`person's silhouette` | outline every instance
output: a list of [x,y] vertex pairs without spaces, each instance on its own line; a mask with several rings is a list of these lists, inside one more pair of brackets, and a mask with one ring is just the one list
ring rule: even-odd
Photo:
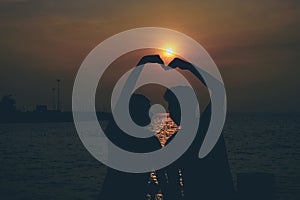
[[[154,172],[155,178],[159,184],[153,185],[157,188],[152,188],[149,181],[153,174],[145,173],[135,174],[122,172],[109,168],[101,192],[100,199],[104,200],[125,199],[136,200],[151,199],[155,199],[155,195],[163,195],[163,200],[178,200],[183,199],[187,200],[206,199],[213,200],[226,199],[233,199],[234,190],[230,171],[227,159],[225,144],[222,135],[212,151],[204,158],[200,160],[198,157],[198,153],[209,124],[211,116],[211,104],[209,103],[202,114],[199,123],[199,129],[195,138],[192,144],[186,152],[176,161],[170,165],[160,170]],[[135,152],[149,152],[161,148],[161,145],[155,136],[148,138],[138,138],[130,136],[123,132],[116,124],[113,119],[109,124],[106,133],[107,137],[114,143],[123,149]],[[150,103],[148,99],[142,95],[138,94],[133,94],[130,100],[129,107],[130,114],[134,122],[141,126],[147,126],[150,122],[149,113]],[[180,125],[180,119],[181,115],[179,102],[174,94],[171,90],[167,89],[164,95],[165,100],[167,101],[171,119],[178,125]],[[173,68],[177,67],[183,70],[189,70],[206,86],[204,80],[192,64],[175,57],[175,59],[168,65]],[[142,57],[138,65],[143,65],[149,62],[163,64],[163,60],[157,55]],[[176,87],[175,90],[186,90],[192,88],[182,87]],[[176,135],[176,133],[168,139],[166,145],[168,145]]]
[[[181,167],[183,171],[185,183],[185,198],[190,200],[199,198],[212,200],[217,199],[234,199],[234,188],[228,161],[224,139],[222,135],[213,149],[205,158],[201,159],[198,158],[198,154],[209,125],[211,117],[211,103],[209,102],[200,118],[197,135],[192,144],[189,148],[174,165],[177,165]],[[168,108],[170,113],[170,117],[180,126],[180,115],[181,117],[179,101],[171,90],[167,89],[164,95],[165,100],[168,102]],[[188,70],[200,80],[205,87],[206,84],[203,78],[196,68],[190,63],[179,58],[175,58],[170,62],[168,66],[174,68],[178,68],[182,70]],[[184,90],[191,89],[190,87],[178,87],[172,89],[174,90]],[[172,139],[170,137],[169,143]]]
[[[198,153],[204,138],[210,122],[211,112],[211,104],[209,103],[201,115],[197,134],[190,147],[179,159],[169,166],[167,168],[174,173],[177,168],[181,169],[183,175],[184,185],[184,199],[190,200],[197,199],[219,200],[220,199],[234,199],[234,188],[230,170],[228,163],[224,139],[221,137],[213,149],[205,158],[201,159],[198,158]],[[164,97],[168,104],[168,108],[171,118],[176,124],[180,125],[180,106],[176,97],[172,91],[168,89],[165,93]],[[181,86],[171,89],[173,90],[187,90],[192,88],[185,86]],[[168,140],[167,145],[177,135],[175,134]],[[184,127],[180,128],[184,130]]]
[[[100,196],[100,199],[103,200],[126,199],[135,200],[145,199],[147,191],[147,184],[149,173],[143,173],[137,174],[123,172],[108,168],[107,174],[103,184],[102,189]],[[161,148],[159,141],[153,136],[153,137],[143,139],[130,136],[122,131],[116,124],[113,119],[109,124],[105,132],[108,138],[116,145],[126,150],[139,153],[146,152],[150,152]],[[141,126],[145,126],[149,124],[150,120],[148,113],[150,108],[150,101],[144,96],[140,94],[133,94],[130,100],[129,105],[129,111],[133,121],[137,124]],[[109,158],[109,151],[108,153],[108,160]]]
[[[100,199],[103,200],[127,199],[134,200],[141,200],[146,199],[146,195],[148,191],[148,187],[147,183],[149,178],[149,173],[137,173],[135,174],[118,171],[108,167],[107,174],[104,181],[100,195]],[[148,138],[137,138],[129,135],[125,133],[119,128],[114,120],[111,120],[108,126],[105,131],[107,137],[111,141],[117,146],[129,151],[138,153],[155,151],[161,147],[160,143],[155,136]],[[132,119],[136,124],[140,126],[144,126],[148,125],[151,121],[149,116],[150,102],[146,97],[140,94],[133,94],[130,99],[129,104],[129,112]],[[158,55],[152,55],[148,56],[144,56],[137,65],[138,67],[147,63],[156,63],[163,64],[163,62]],[[109,157],[109,148],[108,150],[108,159]],[[137,78],[136,74],[133,75]]]

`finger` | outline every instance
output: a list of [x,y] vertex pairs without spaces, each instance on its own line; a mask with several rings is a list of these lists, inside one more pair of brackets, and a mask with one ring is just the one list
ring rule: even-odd
[[175,58],[169,63],[168,67],[169,66],[173,68],[176,68],[177,67],[184,70],[186,69],[190,69],[192,68],[192,64],[179,58]]
[[180,60],[182,60],[178,58],[174,58],[168,65],[169,67],[174,68],[174,69],[180,65]]
[[138,64],[137,65],[137,66],[146,64],[147,63],[153,63],[164,64],[163,60],[161,59],[159,55],[147,55],[143,57],[142,57]]

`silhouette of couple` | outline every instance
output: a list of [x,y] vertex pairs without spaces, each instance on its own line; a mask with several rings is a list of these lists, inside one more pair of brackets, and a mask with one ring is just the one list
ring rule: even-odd
[[[170,165],[162,169],[148,173],[128,173],[119,171],[109,168],[104,182],[100,196],[100,200],[116,200],[120,199],[137,200],[207,200],[234,199],[234,189],[231,175],[228,163],[225,145],[223,137],[221,136],[212,151],[203,159],[198,159],[198,153],[203,140],[209,125],[211,116],[211,104],[209,103],[201,115],[197,135],[189,149],[177,160]],[[160,149],[162,146],[157,137],[143,138],[137,138],[124,133],[116,124],[113,119],[109,124],[106,130],[107,137],[114,143],[123,149],[135,152],[148,152]],[[140,94],[132,94],[129,104],[129,112],[134,122],[140,126],[147,126],[151,121],[149,116],[150,102],[146,97]],[[179,127],[181,114],[179,102],[174,94],[171,90],[167,89],[164,95],[164,99],[168,102],[168,108],[171,120]],[[175,69],[177,67],[183,70],[189,70],[206,86],[204,80],[192,64],[178,58],[175,58],[168,66]],[[157,55],[151,55],[143,57],[137,65],[143,65],[147,63],[154,63],[163,64],[162,59]],[[185,86],[178,86],[177,90],[192,89]],[[176,136],[176,132],[167,140],[166,145]]]

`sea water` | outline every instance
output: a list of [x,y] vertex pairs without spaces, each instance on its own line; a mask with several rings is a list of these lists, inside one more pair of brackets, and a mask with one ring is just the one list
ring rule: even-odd
[[[77,134],[73,123],[41,123],[37,124],[0,124],[0,199],[97,199],[106,173],[106,167],[91,156],[83,146]],[[290,114],[231,114],[227,118],[223,134],[226,142],[229,162],[234,181],[236,182],[236,174],[246,172],[265,172],[274,174],[276,179],[276,199],[280,200],[295,199],[300,199],[300,115]],[[103,129],[107,125],[106,121],[102,123]]]

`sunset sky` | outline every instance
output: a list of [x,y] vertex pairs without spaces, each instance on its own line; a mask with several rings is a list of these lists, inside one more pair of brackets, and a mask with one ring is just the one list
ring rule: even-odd
[[182,0],[162,1],[145,1],[131,0],[127,1],[71,0],[0,0],[0,64],[1,68],[0,79],[0,96],[12,94],[20,109],[23,105],[29,109],[33,109],[36,104],[47,104],[51,109],[51,90],[55,85],[56,78],[62,79],[62,97],[64,110],[70,110],[72,88],[76,73],[87,54],[99,43],[112,35],[128,29],[149,26],[169,28],[185,33],[199,42],[209,53],[216,63],[222,75],[227,93],[229,111],[281,112],[300,111],[300,93],[298,88],[300,84],[300,2],[296,0],[257,0],[247,1],[239,0],[217,1]]

